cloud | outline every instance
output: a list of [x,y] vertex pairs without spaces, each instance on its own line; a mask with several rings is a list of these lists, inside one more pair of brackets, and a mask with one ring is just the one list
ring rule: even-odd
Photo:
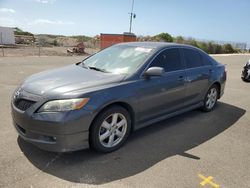
[[0,19],[0,26],[13,27],[30,28],[39,28],[39,26],[44,28],[45,27],[51,28],[54,26],[66,26],[73,25],[76,23],[68,21],[54,20],[42,19],[30,20],[24,19],[20,20],[15,18],[9,17],[5,17],[1,16]]
[[46,19],[38,19],[34,21],[28,24],[31,25],[73,25],[76,23],[72,22],[67,22],[59,20],[55,21]]
[[16,20],[12,18],[6,17],[0,17],[0,25],[3,26],[10,27],[14,27],[18,25],[20,25],[20,23]]
[[13,9],[7,8],[0,8],[0,12],[4,12],[13,13],[17,12]]
[[57,0],[36,0],[36,2],[44,4],[52,4]]

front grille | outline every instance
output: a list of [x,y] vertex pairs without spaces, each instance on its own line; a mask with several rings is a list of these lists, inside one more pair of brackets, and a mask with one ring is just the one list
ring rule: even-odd
[[18,100],[14,101],[14,104],[16,107],[17,108],[20,110],[25,111],[32,106],[35,102],[35,101],[28,100],[24,99],[16,99]]

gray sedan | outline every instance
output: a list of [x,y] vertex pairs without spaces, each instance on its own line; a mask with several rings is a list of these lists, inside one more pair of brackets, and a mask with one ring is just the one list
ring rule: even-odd
[[12,114],[14,126],[22,139],[46,150],[60,152],[73,151],[89,147],[102,152],[110,152],[119,148],[126,140],[131,132],[159,121],[197,108],[207,112],[213,110],[218,99],[223,95],[226,78],[225,66],[219,63],[201,50],[190,46],[170,43],[137,42],[118,44],[103,50],[78,63],[68,66],[35,74],[26,79],[14,93],[12,99]]

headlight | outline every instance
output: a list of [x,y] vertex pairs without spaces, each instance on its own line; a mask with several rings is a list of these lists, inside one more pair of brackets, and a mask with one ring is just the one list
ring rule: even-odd
[[76,99],[72,99],[56,100],[50,101],[45,103],[38,111],[39,112],[56,112],[65,111],[76,110],[82,108],[89,100],[89,98],[78,98]]

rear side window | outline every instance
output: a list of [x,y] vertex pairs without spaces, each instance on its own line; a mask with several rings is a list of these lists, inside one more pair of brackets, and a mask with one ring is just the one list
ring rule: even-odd
[[183,49],[184,57],[185,57],[186,67],[188,68],[192,68],[199,67],[203,65],[202,63],[201,54],[200,56],[199,52],[196,51],[191,49]]
[[176,48],[172,49],[168,49],[162,52],[156,57],[151,65],[151,67],[155,66],[162,67],[164,68],[165,72],[169,72],[178,70],[182,69],[182,66],[179,52],[180,51]]

